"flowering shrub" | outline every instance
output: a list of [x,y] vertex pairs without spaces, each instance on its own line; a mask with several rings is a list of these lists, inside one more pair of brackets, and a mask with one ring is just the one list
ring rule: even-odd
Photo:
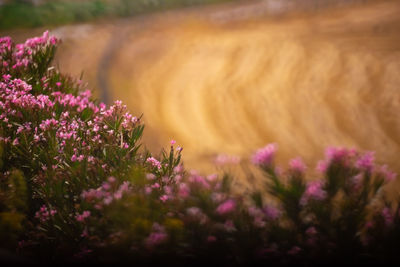
[[[41,36],[16,45],[7,37],[0,39],[0,245],[1,249],[17,253],[20,257],[35,262],[70,261],[85,262],[158,262],[217,261],[235,263],[261,262],[280,263],[303,263],[349,261],[359,262],[370,261],[382,262],[395,259],[400,237],[399,201],[389,201],[382,192],[384,185],[395,179],[396,175],[385,166],[374,164],[374,153],[363,153],[343,148],[327,148],[325,159],[317,164],[318,179],[305,179],[310,173],[305,163],[299,158],[291,159],[287,171],[280,171],[275,164],[276,144],[271,144],[257,151],[251,161],[262,170],[266,187],[242,196],[231,189],[231,176],[204,175],[185,169],[181,162],[182,149],[172,140],[168,151],[163,150],[160,156],[152,155],[138,144],[144,129],[140,119],[130,114],[119,100],[109,107],[93,100],[80,82],[60,73],[50,65],[59,41],[46,32]],[[240,159],[221,156],[217,162],[235,164]]]

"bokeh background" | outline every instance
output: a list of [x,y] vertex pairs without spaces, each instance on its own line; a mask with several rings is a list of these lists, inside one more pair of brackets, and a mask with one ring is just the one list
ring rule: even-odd
[[[283,167],[291,157],[302,156],[312,170],[318,159],[322,158],[326,146],[343,146],[375,151],[378,163],[386,163],[395,171],[400,172],[400,1],[390,0],[240,0],[234,1],[166,0],[4,1],[0,2],[0,35],[10,35],[18,41],[41,34],[46,29],[63,40],[54,62],[61,70],[79,78],[83,71],[83,81],[95,90],[95,96],[108,104],[120,98],[136,116],[142,115],[146,126],[143,142],[152,152],[157,153],[173,139],[183,148],[185,166],[205,172],[229,170],[240,176],[247,171],[249,156],[258,148],[273,142],[279,145],[278,161]],[[237,162],[240,157],[242,163],[229,165],[230,161]]]

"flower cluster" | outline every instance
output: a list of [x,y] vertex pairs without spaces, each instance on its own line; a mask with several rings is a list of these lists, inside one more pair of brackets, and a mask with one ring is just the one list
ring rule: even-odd
[[[14,45],[10,38],[0,38],[0,45],[0,248],[14,245],[22,255],[37,255],[39,261],[49,261],[39,255],[54,255],[53,261],[62,261],[74,257],[76,261],[102,262],[117,261],[121,258],[134,262],[158,259],[165,261],[178,259],[202,261],[206,258],[235,263],[253,262],[298,263],[328,262],[341,257],[356,261],[365,254],[378,261],[382,255],[396,258],[400,237],[400,209],[398,202],[387,200],[383,195],[384,185],[395,180],[396,174],[385,165],[377,165],[372,152],[361,153],[355,149],[327,148],[324,159],[318,163],[314,175],[300,157],[290,160],[286,171],[276,165],[277,144],[270,144],[256,151],[250,160],[264,172],[249,173],[250,179],[266,180],[265,187],[258,187],[241,194],[232,186],[233,178],[228,174],[204,175],[196,171],[186,169],[181,161],[182,148],[172,139],[169,151],[163,150],[158,156],[139,149],[143,126],[138,118],[130,114],[120,100],[108,107],[91,99],[91,92],[82,87],[80,82],[63,75],[49,66],[58,41],[46,32],[40,37],[27,40],[24,44]],[[216,165],[238,164],[241,160],[235,156],[219,155],[216,159]]]
[[82,192],[81,196],[85,201],[85,202],[93,204],[96,209],[101,209],[105,206],[109,205],[115,200],[120,200],[124,195],[130,191],[130,184],[128,181],[124,181],[120,186],[117,187],[115,177],[109,177],[107,182],[103,182],[102,186],[96,189],[92,189],[86,190]]
[[40,209],[40,210],[35,213],[35,218],[39,219],[41,222],[45,222],[47,221],[57,213],[58,212],[54,209],[48,209],[44,204]]

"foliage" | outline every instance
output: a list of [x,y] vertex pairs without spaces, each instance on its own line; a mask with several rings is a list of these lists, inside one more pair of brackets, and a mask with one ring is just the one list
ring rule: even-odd
[[223,2],[232,0],[139,0],[91,0],[81,1],[61,0],[59,1],[46,1],[38,5],[34,5],[27,1],[14,1],[0,6],[0,29],[24,28],[37,27],[49,25],[58,25],[88,21],[103,17],[128,16],[179,7],[183,7],[187,6]]
[[158,157],[139,147],[144,127],[139,118],[132,116],[121,102],[117,101],[109,107],[93,100],[80,82],[62,74],[50,65],[59,41],[46,32],[41,36],[16,45],[8,37],[0,38],[0,45],[0,247],[34,262],[142,262],[171,263],[198,262],[251,263],[293,263],[302,264],[334,262],[386,262],[395,260],[400,237],[399,201],[389,201],[384,196],[383,186],[395,179],[396,175],[385,166],[375,165],[373,152],[364,153],[344,148],[327,148],[325,159],[319,162],[317,167],[319,179],[305,179],[311,174],[300,158],[292,159],[287,170],[283,171],[275,165],[276,144],[271,144],[257,151],[251,160],[264,172],[258,179],[264,179],[266,187],[242,196],[231,189],[232,176],[203,175],[185,169],[181,161],[181,149],[172,140],[168,150],[163,150]]

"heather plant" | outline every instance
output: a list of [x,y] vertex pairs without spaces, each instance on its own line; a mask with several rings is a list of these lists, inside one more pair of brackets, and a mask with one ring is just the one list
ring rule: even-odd
[[[383,262],[395,259],[400,238],[399,201],[386,199],[383,187],[397,177],[386,165],[375,164],[373,152],[362,153],[353,149],[339,148],[327,148],[325,158],[319,162],[313,173],[300,158],[292,159],[286,171],[275,164],[277,144],[270,144],[256,151],[251,160],[262,172],[252,174],[265,181],[265,187],[240,195],[232,186],[233,175],[203,175],[193,170],[186,170],[181,160],[182,149],[172,140],[167,150],[162,149],[160,155],[152,155],[139,143],[144,127],[139,117],[131,115],[119,100],[109,107],[94,100],[81,82],[63,74],[50,65],[59,41],[45,32],[43,36],[30,39],[21,44],[14,44],[8,36],[0,39],[0,248],[33,262],[143,262],[182,263],[186,262],[271,263],[289,263],[308,264],[318,262]],[[241,159],[224,155],[215,160],[217,164],[237,164]]]

